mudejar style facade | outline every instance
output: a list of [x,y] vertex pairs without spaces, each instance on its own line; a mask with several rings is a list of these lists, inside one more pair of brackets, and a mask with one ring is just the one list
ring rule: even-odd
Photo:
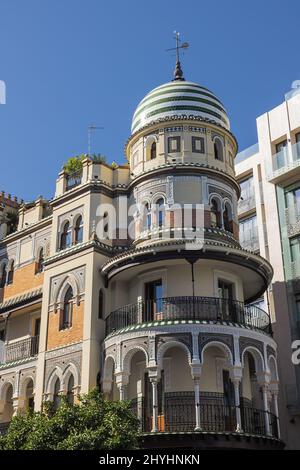
[[[0,415],[2,423],[8,423],[13,414],[30,406],[40,409],[43,400],[52,400],[58,407],[61,394],[66,394],[70,401],[98,384],[108,399],[128,399],[139,418],[145,447],[187,446],[207,448],[278,448],[282,447],[277,401],[279,381],[277,372],[276,351],[269,314],[254,304],[265,291],[272,278],[272,266],[260,256],[239,246],[237,207],[241,191],[235,179],[234,164],[238,144],[231,132],[227,113],[218,98],[206,88],[184,80],[178,61],[173,81],[154,89],[140,102],[133,116],[132,133],[126,145],[127,165],[117,167],[86,157],[78,175],[59,174],[54,198],[50,201],[39,199],[33,203],[19,205],[19,228],[9,234],[4,218],[2,225],[3,238],[0,243],[1,315]],[[3,196],[3,208],[8,200]]]

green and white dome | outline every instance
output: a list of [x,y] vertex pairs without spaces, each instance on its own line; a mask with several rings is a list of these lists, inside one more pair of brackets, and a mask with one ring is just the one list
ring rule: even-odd
[[198,117],[212,121],[230,130],[230,123],[225,108],[217,97],[209,90],[195,83],[182,80],[174,80],[174,81],[164,84],[154,89],[139,103],[133,116],[131,132],[134,133],[151,122],[161,119],[168,118],[173,116]]

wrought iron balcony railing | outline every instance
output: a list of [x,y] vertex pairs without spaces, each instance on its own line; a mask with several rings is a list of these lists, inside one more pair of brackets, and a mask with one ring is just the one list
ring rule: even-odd
[[297,142],[290,147],[288,146],[284,148],[280,151],[272,156],[272,161],[267,163],[268,168],[267,169],[267,179],[271,180],[279,176],[289,172],[300,166],[300,142]]
[[36,356],[38,354],[39,336],[35,336],[28,338],[16,342],[5,344],[2,352],[2,356],[0,359],[2,363],[9,363],[18,360],[22,359]]
[[249,250],[254,251],[254,252],[259,251],[260,246],[259,245],[259,239],[258,230],[251,230],[247,235],[247,237],[240,237],[240,245],[245,249]]
[[66,178],[66,190],[68,190],[72,189],[77,186],[81,184],[82,180],[82,171],[77,171],[79,172],[70,173]]
[[221,298],[209,297],[200,297],[167,297],[154,300],[142,301],[124,306],[110,313],[106,319],[106,335],[129,326],[146,322],[161,321],[191,320],[221,322],[230,322],[261,330],[266,333],[272,334],[271,322],[268,313],[256,306],[252,305],[245,305],[243,302]]
[[[195,398],[193,392],[176,392],[174,393],[166,393],[161,407],[159,407],[158,416],[158,432],[191,432],[195,431],[196,423]],[[230,405],[223,395],[203,392],[200,396],[200,421],[201,431],[206,432],[236,432],[237,425],[236,416],[236,406]],[[254,435],[267,436],[265,418],[267,414],[270,427],[270,433],[272,437],[278,438],[278,419],[274,414],[257,409],[253,407],[251,401],[241,399],[240,410],[241,414],[242,432]],[[131,401],[131,407],[133,412],[139,419],[141,432],[151,432],[153,421],[151,403],[142,396]]]
[[239,200],[238,205],[238,212],[239,214],[247,212],[255,208],[256,206],[255,194],[249,194],[248,197],[244,197],[244,198]]
[[300,233],[300,211],[298,207],[299,206],[293,205],[292,206],[285,209],[285,221],[286,223],[288,236],[291,237]]

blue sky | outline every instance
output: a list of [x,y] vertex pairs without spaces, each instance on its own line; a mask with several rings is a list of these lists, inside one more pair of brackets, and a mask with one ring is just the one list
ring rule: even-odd
[[29,201],[40,195],[53,197],[56,177],[64,161],[70,156],[87,152],[87,128],[92,123],[105,128],[96,133],[93,139],[92,152],[105,154],[110,161],[124,162],[124,145],[130,134],[131,117],[138,102],[151,89],[171,79],[174,65],[174,56],[164,50],[174,45],[173,30],[181,31],[182,40],[190,42],[190,48],[185,54],[182,61],[185,78],[208,87],[218,95],[229,112],[232,129],[238,140],[241,150],[256,142],[256,117],[280,103],[293,80],[300,79],[299,50],[300,1],[296,0],[254,0],[249,1],[233,0],[198,1],[158,0],[145,1],[137,0],[117,1],[85,0],[0,0],[0,79],[5,81],[7,89],[7,104],[0,106],[0,189]]

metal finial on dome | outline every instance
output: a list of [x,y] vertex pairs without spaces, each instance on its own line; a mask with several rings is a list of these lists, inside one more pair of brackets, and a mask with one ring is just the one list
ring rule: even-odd
[[179,52],[180,49],[185,49],[189,47],[189,43],[185,42],[180,45],[179,46],[180,41],[179,39],[180,33],[175,31],[174,31],[176,43],[176,47],[175,48],[167,49],[167,51],[174,50],[176,50],[176,63],[174,73],[174,77],[173,81],[184,81],[183,72],[181,66]]
[[179,60],[177,60],[176,63],[174,73],[174,77],[173,81],[177,81],[178,80],[183,81],[185,80],[183,76],[183,72],[181,68],[181,64]]

